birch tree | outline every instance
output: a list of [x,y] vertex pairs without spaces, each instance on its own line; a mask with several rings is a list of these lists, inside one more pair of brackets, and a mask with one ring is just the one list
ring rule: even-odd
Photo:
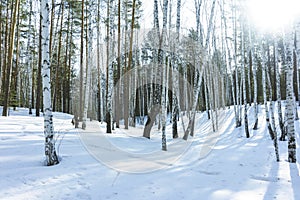
[[120,126],[120,108],[121,110],[120,101],[120,87],[121,63],[121,0],[118,0],[118,27],[117,52],[117,84],[119,85],[116,85],[115,101],[115,105],[116,113],[115,111],[116,128],[119,128]]
[[254,49],[252,38],[252,34],[250,30],[249,31],[249,40],[250,44],[249,59],[250,63],[249,67],[252,68],[253,80],[253,89],[254,97],[253,95],[254,113],[255,121],[253,126],[253,130],[257,130],[258,128],[258,110],[257,95],[258,97],[257,90],[257,64],[256,60],[253,55]]
[[85,2],[86,1],[82,0],[81,9],[81,32],[80,49],[80,80],[79,85],[80,83],[79,90],[79,121],[82,121],[83,111],[83,75],[84,71],[83,66],[83,61],[84,43],[84,23],[85,25],[84,18],[84,14]]
[[86,74],[85,89],[84,104],[82,128],[83,129],[85,130],[86,126],[87,116],[90,90],[91,75],[91,71],[93,56],[92,57],[93,47],[93,39],[92,16],[93,14],[92,9],[93,11],[92,1],[89,1],[89,8],[88,27],[88,38],[87,36],[88,42],[88,57],[86,60]]
[[[98,121],[103,121],[103,113],[102,88],[101,78],[102,72],[100,62],[101,49],[100,44],[101,32],[100,27],[101,29],[101,22],[100,24],[101,18],[101,11],[100,13],[101,0],[98,0],[97,11],[97,65],[98,83]],[[103,60],[103,56],[101,59]]]
[[269,91],[269,95],[270,109],[271,123],[268,123],[268,129],[271,136],[272,134],[274,149],[275,149],[275,153],[277,162],[279,162],[280,161],[279,154],[278,144],[276,128],[275,122],[274,109],[274,103],[272,99],[272,86],[269,74],[269,71],[267,74],[268,87]]
[[278,121],[281,132],[280,141],[284,141],[286,133],[283,120],[282,113],[281,95],[281,89],[280,91],[281,82],[280,73],[281,61],[278,50],[278,40],[276,37],[274,44],[274,51],[275,65],[276,85],[276,89],[277,107]]
[[32,79],[31,77],[33,73],[33,56],[31,52],[32,48],[31,38],[32,22],[32,0],[29,0],[29,9],[30,7],[29,14],[29,20],[27,36],[28,37],[27,42],[27,62],[28,66],[27,67],[28,79],[29,87],[28,85],[29,95],[29,115],[33,114],[32,113],[32,91]]
[[106,62],[106,82],[107,80],[106,87],[106,124],[107,122],[106,129],[106,133],[112,133],[112,122],[111,118],[112,104],[112,88],[113,82],[112,84],[113,78],[113,68],[110,57],[111,39],[111,15],[111,4],[112,4],[111,0],[108,0],[107,3],[107,13],[106,32],[106,38],[107,36],[106,43],[106,57],[107,55]]
[[[176,60],[174,63],[174,59],[172,59],[173,65],[173,69],[175,72],[176,73],[172,73],[172,83],[173,88],[172,89],[173,93],[172,100],[172,132],[173,138],[178,138],[177,121],[177,116],[179,113],[179,98],[175,95],[178,94],[179,94],[178,87],[178,79],[177,74],[178,70],[178,66]],[[181,13],[181,0],[177,0],[177,10],[176,29],[176,39],[174,45],[174,52],[172,53],[175,53],[177,49],[177,45],[175,44],[179,44],[180,19]]]
[[287,127],[288,147],[288,160],[291,164],[296,162],[296,144],[295,135],[294,114],[294,105],[293,74],[293,41],[294,43],[293,31],[289,31],[285,39],[286,41],[285,47],[286,53],[286,62],[287,78],[286,82],[287,86],[286,89],[287,95],[286,99],[287,99],[286,107],[287,119],[286,118],[287,123]]
[[248,125],[248,115],[247,110],[248,112],[247,105],[247,90],[245,76],[246,76],[245,69],[246,58],[245,57],[245,47],[244,28],[242,24],[242,54],[243,58],[242,65],[242,80],[243,88],[244,112],[244,119],[245,133],[247,138],[249,138],[250,137]]
[[48,0],[41,0],[41,4],[40,9],[41,7],[42,27],[43,27],[42,32],[42,45],[43,43],[42,52],[42,63],[43,69],[42,73],[43,81],[43,93],[44,115],[44,125],[45,145],[46,165],[49,166],[54,165],[59,163],[58,157],[56,153],[55,146],[54,130],[53,123],[53,119],[51,101],[50,75],[50,66],[49,43],[49,27],[50,23],[49,18],[49,5]]
[[[162,150],[166,151],[167,150],[166,135],[166,129],[167,101],[167,80],[166,80],[168,76],[167,75],[168,63],[165,63],[165,52],[161,52],[163,53],[162,61],[163,59],[162,70],[163,70],[162,77],[162,107],[161,111],[162,121]],[[168,0],[164,0],[163,3],[163,26],[161,38],[160,46],[163,46],[165,43],[166,33],[168,5]]]
[[[42,75],[41,77],[42,69],[42,19],[40,16],[39,22],[39,51],[38,65],[37,82],[37,88],[36,95],[37,93],[36,100],[36,115],[37,117],[40,116],[41,103],[42,81]],[[41,17],[41,11],[39,14],[40,14]]]

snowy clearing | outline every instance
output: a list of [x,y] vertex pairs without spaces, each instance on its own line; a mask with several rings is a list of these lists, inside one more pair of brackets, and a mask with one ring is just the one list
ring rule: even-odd
[[[160,133],[154,134],[151,140],[145,139],[140,136],[127,133],[123,129],[117,130],[111,135],[104,134],[105,125],[94,121],[88,122],[86,131],[81,131],[74,129],[71,123],[71,115],[59,113],[54,113],[54,124],[57,140],[57,148],[61,161],[59,165],[48,167],[44,166],[44,152],[43,117],[28,116],[28,110],[21,108],[10,112],[10,117],[0,117],[0,199],[97,199],[214,199],[300,199],[299,154],[299,148],[297,157],[299,162],[290,165],[287,161],[287,142],[279,142],[280,156],[281,160],[278,164],[275,160],[273,144],[266,129],[261,106],[259,118],[259,128],[256,132],[251,129],[251,138],[247,139],[243,133],[243,127],[234,129],[234,114],[232,110],[225,110],[226,120],[217,135],[217,141],[213,142],[208,151],[203,153],[208,141],[214,141],[207,138],[211,131],[203,131],[207,125],[202,112],[197,115],[199,122],[196,126],[196,134],[194,138],[189,138],[187,142],[178,139],[174,140],[170,138],[170,127],[168,127],[168,152],[160,152]],[[115,163],[106,163],[94,153],[90,153],[90,147],[83,138],[83,134],[96,133],[88,127],[98,126],[99,130],[95,138],[105,137],[105,140],[127,154],[117,159],[100,145],[94,149],[105,154],[108,162],[114,159]],[[155,163],[150,160],[143,162],[144,155],[157,154],[167,163],[160,164],[160,168],[153,168],[147,172],[137,171]],[[175,146],[188,143],[182,152],[175,155],[176,159],[171,162],[164,160],[170,158]],[[299,121],[295,122],[298,147],[299,147]],[[125,165],[130,173],[124,172],[121,167]],[[135,155],[133,162],[125,156]],[[104,144],[99,141],[93,140],[94,144]],[[249,122],[253,121],[251,114]]]

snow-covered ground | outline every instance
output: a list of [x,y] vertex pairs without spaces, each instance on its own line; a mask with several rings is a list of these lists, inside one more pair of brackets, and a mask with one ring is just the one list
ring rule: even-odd
[[[57,140],[57,150],[61,160],[60,164],[50,167],[44,166],[44,154],[43,117],[28,116],[28,109],[19,108],[15,111],[11,111],[9,117],[0,117],[0,199],[73,199],[93,199],[97,200],[108,199],[173,199],[217,199],[300,199],[300,184],[299,169],[300,151],[298,147],[298,161],[295,165],[287,163],[287,142],[279,142],[281,162],[276,162],[273,145],[265,126],[265,120],[262,114],[264,110],[260,107],[259,128],[256,132],[250,129],[251,139],[244,138],[243,127],[234,129],[234,112],[228,109],[220,113],[220,132],[213,133],[203,113],[197,114],[196,135],[186,142],[181,139],[171,140],[170,125],[167,129],[168,152],[160,152],[160,136],[155,127],[150,140],[141,137],[141,127],[131,128],[127,131],[120,129],[109,135],[105,134],[105,125],[97,122],[88,122],[86,131],[74,129],[71,123],[71,115],[59,113],[54,113],[54,124]],[[159,163],[159,167],[154,165],[150,170],[144,170],[151,160],[146,162],[142,158],[151,154],[160,156],[162,162],[152,161]],[[116,154],[108,152],[115,152],[115,148],[127,153],[116,160]],[[105,150],[101,142],[101,137],[112,146]],[[297,139],[299,148],[299,121],[295,122]],[[98,140],[91,140],[86,139],[93,134]],[[250,116],[250,125],[253,121],[252,114]],[[175,155],[171,152],[180,149]],[[91,130],[91,126],[100,128]],[[167,160],[173,157],[177,159]],[[116,162],[108,162],[112,160]]]

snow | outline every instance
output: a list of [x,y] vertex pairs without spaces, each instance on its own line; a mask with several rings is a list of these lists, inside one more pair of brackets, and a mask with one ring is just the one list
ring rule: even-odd
[[[259,117],[259,128],[256,132],[251,129],[249,140],[244,135],[243,127],[235,128],[233,108],[220,112],[220,125],[218,132],[212,133],[210,122],[206,120],[205,113],[198,113],[195,138],[189,138],[187,142],[180,139],[171,139],[171,127],[168,123],[167,132],[168,152],[161,151],[161,135],[154,126],[150,140],[141,137],[142,127],[138,126],[125,131],[123,128],[115,130],[113,134],[105,134],[105,125],[94,121],[88,122],[86,130],[74,129],[71,123],[72,116],[60,113],[54,113],[54,124],[57,140],[57,150],[61,161],[59,165],[48,167],[44,165],[44,152],[43,117],[28,116],[28,109],[18,107],[16,111],[10,110],[10,117],[0,117],[0,199],[64,199],[139,199],[215,199],[300,199],[299,156],[299,149],[296,164],[287,163],[287,142],[279,142],[280,162],[276,162],[273,144],[265,126],[264,109],[261,105]],[[299,122],[295,122],[297,139],[299,147]],[[251,126],[253,122],[252,110],[250,110],[249,121]]]

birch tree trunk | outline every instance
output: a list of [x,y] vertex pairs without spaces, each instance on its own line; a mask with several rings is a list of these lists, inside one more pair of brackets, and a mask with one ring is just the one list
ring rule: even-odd
[[[103,121],[103,110],[102,91],[101,76],[102,72],[100,64],[100,57],[102,51],[101,51],[100,47],[101,29],[100,31],[101,23],[100,24],[101,17],[100,13],[101,14],[100,10],[101,0],[98,0],[97,11],[97,65],[98,83],[98,121],[101,122]],[[101,58],[102,60],[103,58],[103,57]]]
[[195,5],[196,17],[196,26],[197,40],[199,41],[200,45],[203,45],[203,33],[201,27],[201,20],[200,22],[201,10],[202,0],[194,0]]
[[286,133],[283,120],[282,111],[281,96],[280,83],[281,81],[280,76],[280,72],[281,60],[279,55],[278,57],[279,52],[278,51],[278,44],[277,39],[276,37],[274,44],[274,53],[275,63],[276,87],[276,91],[277,103],[277,107],[278,121],[281,132],[280,142],[281,141],[285,141],[285,137]]
[[[178,108],[179,102],[179,95],[178,98],[176,94],[180,95],[179,94],[178,87],[178,76],[177,78],[178,67],[177,62],[174,60],[175,58],[172,59],[173,63],[173,71],[175,71],[175,73],[172,73],[172,74],[171,78],[173,79],[172,82],[172,94],[173,92],[172,101],[172,132],[173,138],[178,138],[177,121],[177,117],[179,113],[179,106]],[[173,53],[175,53],[177,49],[177,45],[175,44],[179,44],[180,18],[181,12],[180,7],[181,9],[181,0],[177,0],[177,10],[176,29],[176,39],[174,45],[174,49]]]
[[[245,69],[245,65],[246,61],[245,54],[244,33],[244,28],[242,28],[242,54],[243,58],[242,63],[242,76],[243,88],[244,112],[244,119],[245,133],[247,138],[249,138],[250,137],[248,124],[247,101],[247,93],[246,91],[247,89],[245,77],[246,76]],[[243,25],[241,26],[243,27]]]
[[[118,0],[118,27],[117,52],[118,53],[117,58],[117,79],[116,92],[114,95],[115,95],[115,107],[116,113],[115,111],[116,128],[119,128],[120,126],[120,113],[121,115],[120,108],[121,110],[120,101],[120,89],[121,63],[121,0]],[[99,9],[100,11],[100,8]]]
[[262,81],[263,91],[263,95],[265,110],[265,115],[266,119],[267,127],[268,128],[271,139],[274,140],[274,133],[270,123],[270,117],[268,105],[267,98],[267,91],[266,84],[267,79],[266,74],[266,53],[264,49],[264,48],[263,44],[261,49],[262,51]]
[[2,67],[1,66],[2,74],[1,89],[1,93],[3,100],[3,112],[7,113],[7,114],[6,114],[2,116],[7,116],[8,114],[7,111],[8,107],[7,109],[8,106],[6,106],[7,103],[5,99],[9,97],[6,95],[6,89],[7,89],[6,85],[7,67],[8,69],[7,63],[9,62],[8,59],[9,43],[9,39],[10,37],[9,32],[10,27],[9,26],[9,17],[12,15],[9,15],[9,6],[11,2],[7,1],[5,1],[7,2],[3,5],[6,6],[6,9],[5,25],[4,32],[3,45],[2,58],[3,58],[1,63],[0,63]]
[[300,80],[299,76],[300,62],[300,21],[296,23],[296,47],[297,63],[297,68],[296,66],[297,72],[297,78],[298,94],[298,104],[300,107],[300,87],[299,83],[300,85],[299,78]]
[[269,93],[270,108],[271,122],[272,123],[268,123],[268,129],[270,134],[273,138],[273,143],[275,151],[276,159],[278,163],[280,161],[279,154],[278,146],[277,135],[275,123],[274,108],[274,104],[272,98],[273,97],[272,92],[272,86],[269,74],[269,71],[267,74],[268,85]]
[[[134,33],[135,18],[136,0],[133,0],[132,5],[131,25],[130,30],[130,35],[129,52],[128,69],[133,70],[132,76],[130,76],[130,80],[128,83],[129,85],[127,86],[128,88],[130,84],[131,86],[131,88],[133,88],[131,92],[131,102],[129,101],[129,97],[128,99],[130,111],[131,121],[130,125],[134,127],[135,127],[135,104],[136,93],[135,89],[136,81],[136,68],[133,68],[133,51]],[[131,84],[130,82],[131,80]]]
[[59,163],[58,157],[56,153],[55,146],[53,119],[51,102],[50,73],[50,66],[49,43],[49,27],[50,23],[49,18],[49,5],[48,0],[41,0],[41,6],[42,28],[43,26],[42,35],[42,60],[43,70],[42,74],[43,80],[43,93],[44,115],[44,125],[45,145],[46,165],[49,166],[54,165]]
[[81,9],[81,34],[80,51],[80,74],[79,76],[80,80],[79,85],[80,83],[79,90],[79,111],[78,115],[79,117],[79,121],[82,121],[83,113],[83,75],[84,72],[83,67],[83,62],[84,42],[84,23],[85,25],[84,18],[84,8],[85,0],[82,0]]
[[32,16],[32,0],[29,0],[30,13],[29,16],[29,30],[27,34],[28,39],[27,48],[27,59],[28,64],[27,69],[28,76],[29,88],[28,86],[29,92],[29,101],[28,99],[29,105],[29,115],[33,114],[32,113],[32,106],[33,108],[32,101],[32,84],[33,66],[33,56],[31,52],[32,45],[31,42],[31,35],[32,19],[31,14]]
[[86,74],[85,89],[84,108],[83,116],[82,129],[85,130],[86,126],[87,116],[90,90],[91,71],[93,57],[92,52],[93,54],[93,41],[92,43],[93,38],[92,19],[92,14],[93,16],[92,9],[92,1],[89,1],[89,8],[88,27],[88,57],[86,60]]
[[[166,134],[166,129],[167,101],[167,90],[168,92],[167,85],[167,75],[168,63],[165,63],[165,52],[161,52],[163,53],[163,60],[162,69],[163,71],[162,76],[163,74],[162,81],[162,109],[161,113],[162,127],[162,150],[167,151]],[[167,32],[166,33],[167,20],[168,4],[168,0],[164,0],[163,3],[163,28],[161,38],[161,47],[165,45],[165,40]]]
[[240,99],[241,101],[240,90],[239,78],[238,69],[238,61],[237,63],[238,50],[237,31],[237,22],[236,5],[237,7],[235,0],[232,20],[233,25],[234,43],[234,54],[233,56],[235,68],[235,87],[236,105],[237,103],[236,110],[236,117],[235,115],[236,123],[236,127],[240,127],[241,125],[241,106]]
[[290,31],[290,33],[287,33],[286,44],[286,60],[287,80],[287,88],[286,86],[287,94],[287,101],[286,105],[287,119],[286,118],[287,123],[287,127],[288,147],[288,160],[291,164],[296,162],[296,142],[295,135],[294,114],[294,103],[293,82],[293,41],[294,43],[293,36],[293,31]]
[[106,129],[106,133],[112,133],[112,122],[111,118],[112,104],[112,93],[111,88],[112,90],[113,71],[113,67],[111,63],[110,55],[111,37],[111,13],[111,5],[110,1],[107,1],[107,19],[106,32],[107,36],[106,55],[107,56],[106,63],[106,82],[107,80],[106,87],[106,124],[107,122]]
[[253,130],[257,130],[258,128],[258,112],[257,95],[257,63],[254,57],[253,56],[252,51],[253,53],[253,48],[252,37],[250,33],[250,43],[251,47],[250,54],[250,67],[252,67],[253,78],[254,90],[254,98],[253,96],[254,110],[255,121],[254,123]]
[[[40,16],[39,22],[40,22],[39,27],[39,52],[38,65],[37,82],[37,88],[36,95],[37,93],[36,100],[36,115],[37,117],[40,116],[41,103],[41,99],[42,83],[42,74],[41,76],[42,70],[42,19]],[[39,14],[40,14],[41,17],[41,11]]]

